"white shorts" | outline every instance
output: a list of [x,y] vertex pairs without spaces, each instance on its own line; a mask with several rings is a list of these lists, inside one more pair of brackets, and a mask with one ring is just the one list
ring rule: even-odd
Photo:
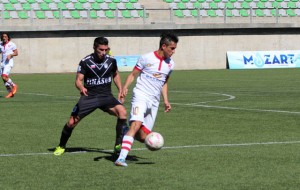
[[12,68],[13,68],[13,63],[14,65],[13,59],[9,59],[11,60],[3,62],[1,64],[0,75],[3,76],[1,75],[5,75],[9,76],[10,73]]
[[143,126],[144,127],[150,131],[152,131],[154,125],[158,110],[159,106],[159,102],[156,100],[150,99],[146,97],[145,96],[145,95],[135,91],[133,94],[132,102],[131,103],[130,122],[133,121],[141,121]]

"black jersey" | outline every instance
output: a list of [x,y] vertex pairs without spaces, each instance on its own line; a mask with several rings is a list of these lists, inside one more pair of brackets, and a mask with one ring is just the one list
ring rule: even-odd
[[94,96],[97,95],[104,95],[104,96],[108,95],[112,95],[111,88],[111,84],[113,80],[113,77],[117,70],[118,70],[117,65],[116,59],[113,58],[107,55],[104,59],[100,60],[93,54],[91,54],[82,59],[79,64],[78,71],[76,72],[80,73],[84,75],[84,86],[88,91],[88,95]]

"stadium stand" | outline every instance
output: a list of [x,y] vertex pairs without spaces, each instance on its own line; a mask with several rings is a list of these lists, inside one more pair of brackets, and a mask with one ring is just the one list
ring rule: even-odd
[[[132,0],[1,0],[0,6],[1,16],[1,20],[20,19],[36,19],[40,20],[51,19],[73,19],[77,20],[82,19],[109,19],[117,18],[130,20],[131,19],[148,18],[149,14],[147,10],[151,2]],[[186,19],[205,18],[209,18],[213,19],[226,17],[229,18],[243,18],[256,17],[260,18],[277,17],[300,17],[300,0],[156,0],[158,9],[162,9],[166,7],[164,16],[168,18],[168,8],[174,17],[179,19],[188,18]],[[150,16],[155,17],[157,13],[155,12]]]

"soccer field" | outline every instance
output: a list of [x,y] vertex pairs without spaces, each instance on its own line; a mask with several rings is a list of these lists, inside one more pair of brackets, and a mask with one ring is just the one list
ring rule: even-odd
[[[11,74],[12,78],[19,86],[18,93],[11,99],[2,98],[6,95],[4,84],[0,89],[1,136],[0,161],[0,189],[6,190],[27,189],[33,190],[52,189],[164,189],[242,190],[280,190],[284,189],[299,190],[300,183],[300,69],[267,69],[265,70],[218,70],[174,71],[170,79],[169,88],[169,97],[173,110],[169,113],[164,113],[162,103],[157,117],[155,130],[164,136],[165,145],[162,150],[155,152],[148,151],[142,143],[135,142],[128,158],[128,167],[117,167],[113,164],[116,158],[112,153],[115,137],[115,128],[116,118],[98,110],[87,117],[76,127],[67,145],[67,152],[61,156],[53,156],[53,149],[58,145],[61,131],[80,95],[74,86],[75,74]],[[125,106],[129,111],[131,92],[126,99]],[[123,82],[128,73],[122,73]]]

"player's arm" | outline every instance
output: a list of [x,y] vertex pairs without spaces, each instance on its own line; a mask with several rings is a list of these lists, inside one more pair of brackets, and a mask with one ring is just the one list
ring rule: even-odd
[[139,69],[135,68],[134,68],[132,72],[127,76],[124,86],[123,85],[122,96],[125,97],[128,93],[128,88],[134,80],[136,76],[138,76],[141,71]]
[[118,94],[118,101],[119,99],[122,103],[124,102],[124,98],[122,96],[122,86],[120,74],[117,70],[113,77],[113,78],[114,83],[118,89],[119,93]]
[[82,95],[88,96],[87,91],[88,90],[84,87],[83,83],[84,77],[84,75],[78,72],[76,76],[75,85],[78,90],[79,90]]
[[14,52],[12,53],[7,55],[7,60],[11,60],[9,59],[13,58],[13,56],[17,56],[18,54],[18,50],[16,49],[12,51]]
[[165,112],[169,112],[171,110],[171,106],[168,99],[168,83],[166,82],[163,87],[162,90],[162,95],[165,106]]

